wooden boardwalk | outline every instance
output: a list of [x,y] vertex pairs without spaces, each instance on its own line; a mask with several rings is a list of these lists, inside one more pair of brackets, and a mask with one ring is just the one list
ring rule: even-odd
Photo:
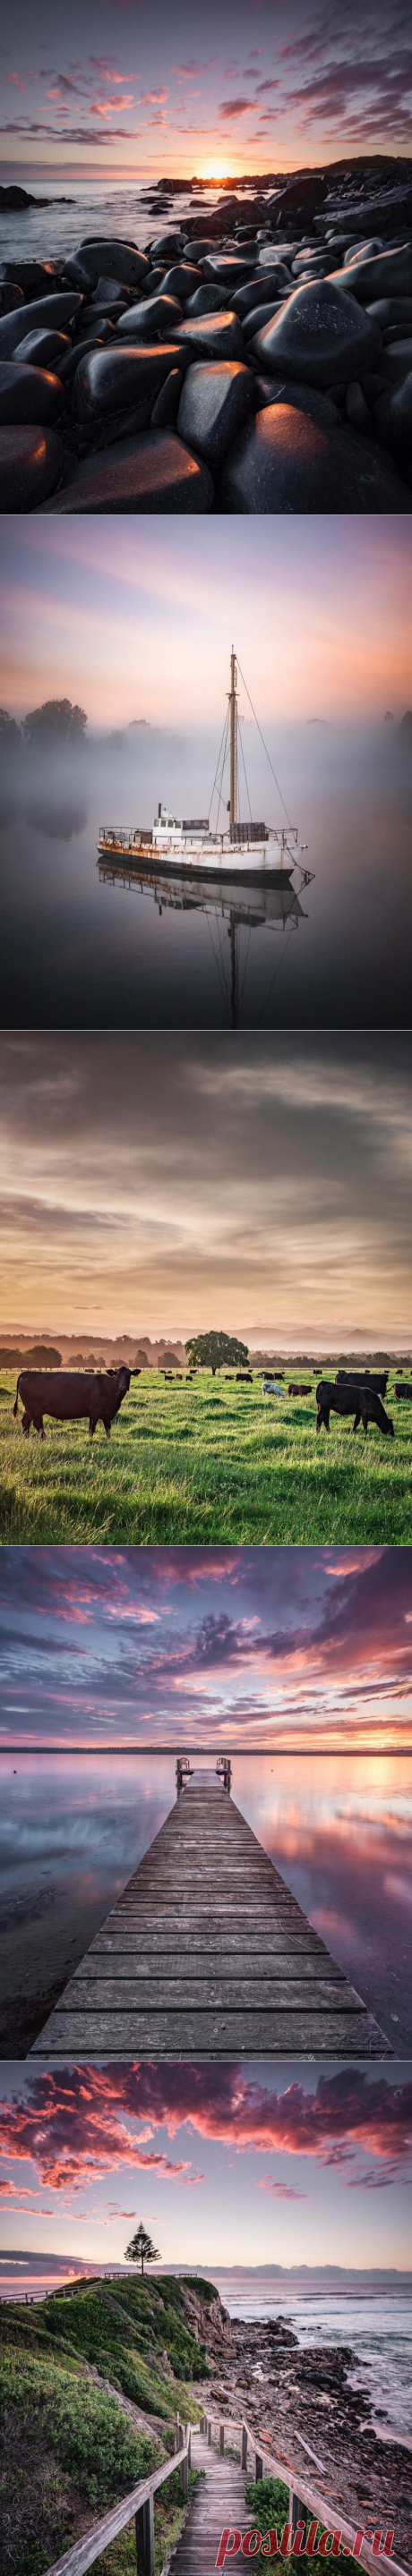
[[43,2057],[181,2059],[185,2061],[235,2057],[392,2057],[391,2047],[296,1900],[215,1772],[197,1769],[192,1776],[87,1952],[29,2053]]
[[[205,2576],[211,2576],[215,2568],[220,2539],[224,2528],[245,2530],[252,2517],[245,2505],[245,2473],[238,2460],[219,2455],[213,2447],[209,2447],[204,2433],[192,2430],[191,2451],[192,2467],[204,2470],[193,2493],[187,2517],[172,2556],[172,2576]],[[230,2428],[226,2423],[225,2430],[226,2439],[230,2442]]]

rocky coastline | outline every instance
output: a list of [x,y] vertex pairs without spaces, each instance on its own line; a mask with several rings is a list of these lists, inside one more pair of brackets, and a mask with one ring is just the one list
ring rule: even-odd
[[[204,2385],[204,2403],[212,2411],[238,2420],[245,2417],[258,2442],[260,2436],[286,2468],[299,2462],[303,2475],[325,2498],[325,2513],[345,2511],[360,2527],[395,2530],[394,2557],[408,2568],[412,2566],[412,2452],[391,2433],[385,2434],[386,2410],[373,2407],[373,2394],[351,2384],[358,2362],[350,2346],[314,2342],[301,2347],[288,2318],[280,2313],[267,2321],[251,2321],[229,2316],[216,2298],[205,2317],[199,2302],[202,2337],[207,2344],[212,2376]],[[382,2439],[372,2418],[382,2413]]]
[[[412,164],[387,160],[377,175],[374,165],[330,173],[307,172],[247,200],[226,191],[217,209],[177,218],[171,181],[173,228],[157,231],[142,251],[132,240],[87,236],[65,260],[3,259],[0,265],[0,506],[4,512],[252,514],[410,512],[412,485]],[[157,194],[158,218],[166,202]]]

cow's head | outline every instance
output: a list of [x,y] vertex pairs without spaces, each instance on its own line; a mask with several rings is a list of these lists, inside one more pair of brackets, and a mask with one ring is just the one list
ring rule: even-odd
[[117,1382],[119,1395],[123,1398],[129,1390],[132,1371],[124,1364],[117,1370]]

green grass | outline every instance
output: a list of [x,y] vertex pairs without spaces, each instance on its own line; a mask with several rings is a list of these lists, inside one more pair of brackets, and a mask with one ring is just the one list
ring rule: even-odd
[[[193,2376],[208,2373],[208,2361],[187,2323],[184,2294],[177,2280],[160,2277],[155,2281],[87,2282],[63,2299],[55,2295],[32,2310],[14,2301],[0,2307],[0,2495],[2,2515],[2,2575],[39,2576],[114,2502],[175,2452],[172,2422],[179,2410],[182,2420],[198,2423],[199,2407],[191,2383]],[[155,2503],[156,2576],[177,2536],[184,2516],[178,2467]],[[136,2563],[134,2521],[97,2563],[102,2576],[127,2576]],[[117,2403],[116,2390],[134,2401],[143,2410],[144,2424],[134,2423]],[[165,2364],[165,2353],[172,2365],[173,2377]],[[90,2364],[98,2379],[90,2378]]]
[[[188,2507],[180,2498],[180,2474],[178,2469],[168,2485],[160,2490],[154,2502],[155,2544],[155,2576],[161,2576],[165,2563],[175,2546],[187,2514]],[[94,2563],[94,2576],[136,2576],[136,2543],[134,2522],[132,2522]],[[190,2470],[188,2478],[188,2503],[199,2478],[205,2475],[202,2470]]]
[[224,1543],[253,1544],[411,1543],[412,1405],[391,1401],[391,1373],[386,1404],[395,1421],[395,1440],[385,1439],[375,1426],[353,1437],[350,1423],[331,1416],[330,1435],[316,1435],[315,1386],[321,1370],[317,1366],[310,1398],[263,1399],[258,1381],[245,1388],[203,1374],[193,1383],[167,1387],[154,1370],[132,1384],[108,1444],[100,1426],[91,1444],[84,1423],[64,1427],[47,1421],[44,1445],[32,1431],[27,1441],[11,1418],[16,1379],[2,1374],[2,1384],[10,1389],[11,1402],[0,1405],[0,1537],[3,1543]]
[[[289,2521],[289,2491],[280,2479],[268,2477],[256,2482],[249,2480],[245,2487],[246,2506],[253,2519],[247,2522],[246,2528],[260,2532],[262,2541],[269,2531],[276,2531],[279,2541],[283,2526]],[[339,2554],[339,2566],[342,2576],[353,2576],[354,2560],[342,2550]],[[314,2551],[309,2562],[314,2571],[314,2576],[320,2576],[325,2567],[325,2555],[320,2556]],[[271,2563],[280,2571],[285,2568],[285,2557],[274,2553]],[[305,2521],[306,2535],[310,2528],[311,2517],[302,2506],[302,2513],[299,2519]],[[262,2549],[253,2552],[253,2558],[261,2567],[263,2562]],[[339,2527],[338,2510],[331,2526],[325,2522],[322,2530]],[[319,2522],[318,2529],[320,2538],[322,2526]],[[265,2552],[265,2565],[267,2560],[267,2552]]]

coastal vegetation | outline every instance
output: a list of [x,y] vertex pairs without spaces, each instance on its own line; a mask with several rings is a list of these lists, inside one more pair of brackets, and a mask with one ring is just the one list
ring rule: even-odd
[[311,1392],[306,1396],[289,1397],[285,1376],[283,1398],[263,1399],[259,1377],[244,1385],[202,1369],[191,1384],[175,1372],[169,1385],[154,1367],[134,1381],[107,1444],[101,1429],[90,1444],[84,1422],[63,1425],[46,1421],[46,1440],[23,1439],[11,1416],[17,1375],[3,1371],[0,1383],[0,1534],[4,1543],[144,1543],[330,1544],[407,1544],[410,1540],[410,1490],[412,1439],[412,1403],[394,1401],[392,1369],[389,1374],[386,1405],[395,1422],[395,1440],[383,1439],[375,1425],[353,1437],[351,1422],[332,1416],[330,1435],[317,1437],[315,1391],[323,1365],[304,1366]]

